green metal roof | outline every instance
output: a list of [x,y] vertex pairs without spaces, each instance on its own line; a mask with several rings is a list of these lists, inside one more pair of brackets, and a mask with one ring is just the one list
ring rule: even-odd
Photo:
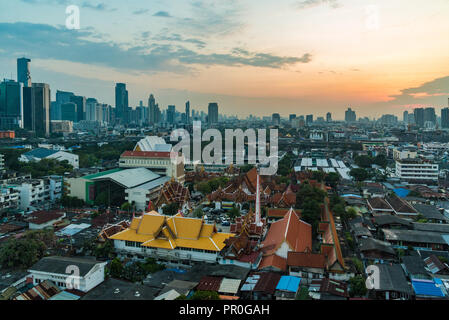
[[124,169],[122,168],[118,168],[114,169],[108,170],[94,174],[88,175],[83,177],[83,179],[90,180],[99,177],[116,172],[121,171]]

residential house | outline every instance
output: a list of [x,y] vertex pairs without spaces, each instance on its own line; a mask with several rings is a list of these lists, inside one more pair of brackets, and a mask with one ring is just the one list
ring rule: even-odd
[[407,300],[412,298],[413,294],[412,289],[407,281],[403,270],[399,264],[375,264],[379,271],[378,278],[378,286],[374,286],[374,288],[369,290],[369,296],[376,299],[383,300]]

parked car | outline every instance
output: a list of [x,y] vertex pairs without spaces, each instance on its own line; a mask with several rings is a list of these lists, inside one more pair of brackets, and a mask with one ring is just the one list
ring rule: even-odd
[[230,226],[230,222],[228,221],[226,221],[222,223],[222,226]]

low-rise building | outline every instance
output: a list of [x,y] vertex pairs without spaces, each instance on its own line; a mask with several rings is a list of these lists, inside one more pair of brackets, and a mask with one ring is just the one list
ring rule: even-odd
[[107,262],[100,262],[92,259],[73,257],[49,256],[51,257],[45,257],[32,266],[28,271],[33,281],[33,284],[37,285],[47,280],[54,282],[60,289],[75,289],[83,292],[87,292],[99,285],[104,281],[105,269]]
[[142,259],[147,257],[151,257],[168,264],[181,265],[189,266],[194,262],[199,262],[216,263],[220,252],[225,246],[224,241],[234,234],[218,232],[215,224],[206,224],[203,219],[188,218],[178,214],[174,216],[165,216],[153,211],[132,219],[130,227],[110,237],[114,242],[116,253],[120,256]]
[[43,179],[27,179],[16,181],[12,186],[20,192],[20,197],[19,206],[20,210],[28,211],[32,211],[40,207],[50,200],[50,193],[49,191],[50,187],[48,186],[47,190]]
[[396,160],[396,176],[402,180],[411,182],[416,181],[420,182],[427,181],[438,181],[439,171],[439,165],[431,162],[418,159],[403,159],[401,160]]
[[53,211],[36,211],[29,215],[27,219],[30,230],[40,230],[44,229],[51,228],[57,223],[63,220],[66,216],[65,212]]
[[18,208],[19,203],[19,199],[20,193],[21,192],[14,188],[15,187],[4,185],[6,186],[0,186],[0,212],[5,210]]
[[172,178],[172,177],[181,183],[185,181],[184,165],[183,156],[177,155],[175,159],[171,160],[171,152],[167,151],[166,152],[158,151],[125,151],[120,157],[119,166],[122,168],[136,168],[141,167],[149,169],[156,173]]

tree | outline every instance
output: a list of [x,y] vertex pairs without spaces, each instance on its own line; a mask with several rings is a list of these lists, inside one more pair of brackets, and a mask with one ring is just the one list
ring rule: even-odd
[[340,181],[340,177],[338,173],[332,172],[331,172],[327,174],[324,179],[327,185],[328,185],[333,188],[337,188],[336,187]]
[[193,212],[193,216],[197,218],[200,218],[204,216],[204,214],[201,208],[202,207],[197,207]]
[[114,251],[114,247],[111,240],[107,240],[104,244],[100,244],[95,247],[94,251],[94,255],[98,258],[109,258],[113,256]]
[[164,215],[168,215],[172,216],[176,214],[177,213],[179,208],[179,204],[177,202],[173,202],[169,204],[162,207],[162,210]]
[[367,291],[366,283],[365,282],[365,278],[359,275],[354,277],[349,280],[350,289],[349,290],[349,295],[352,297],[359,296],[357,297],[362,297],[366,295]]
[[235,206],[234,205],[230,211],[229,210],[229,215],[231,219],[233,219],[237,217],[241,216],[241,213],[239,209]]
[[345,215],[345,209],[343,205],[341,204],[336,204],[332,209],[333,213],[337,216],[340,216],[338,217],[343,218]]
[[0,248],[0,265],[7,268],[28,268],[41,259],[44,255],[48,248],[54,246],[56,243],[56,238],[52,230],[40,230],[38,231],[28,231],[25,235],[18,239],[12,239],[10,240]]
[[121,206],[121,209],[125,211],[128,211],[132,209],[132,205],[128,202],[124,202]]
[[360,167],[365,168],[370,168],[373,163],[374,163],[374,159],[370,156],[366,155],[359,155],[361,156],[356,156],[354,160],[356,164]]
[[201,193],[205,195],[210,194],[212,190],[209,184],[210,183],[205,182],[201,182],[197,184],[196,185],[196,190]]
[[214,291],[197,291],[192,295],[191,300],[220,300],[219,297],[218,293]]
[[367,180],[370,176],[368,172],[364,169],[360,168],[354,168],[350,170],[349,174],[357,181],[362,181]]
[[373,163],[383,168],[386,168],[388,161],[385,155],[384,154],[380,154],[375,157]]
[[123,266],[121,262],[118,258],[114,258],[111,262],[110,271],[110,275],[115,278],[120,278],[122,275],[123,270]]
[[96,196],[94,201],[95,205],[102,206],[100,205],[108,206],[109,204],[109,195],[107,191],[102,191]]
[[351,207],[347,209],[347,210],[342,217],[345,221],[349,221],[357,217],[357,213],[355,209]]
[[313,232],[316,232],[318,224],[321,218],[321,204],[323,204],[326,193],[322,190],[313,186],[306,182],[301,184],[296,196],[297,202],[296,200],[297,205],[302,211],[302,219],[308,223],[312,225]]
[[352,261],[358,273],[362,274],[364,272],[363,268],[363,264],[362,261],[355,257],[351,259],[353,260]]

